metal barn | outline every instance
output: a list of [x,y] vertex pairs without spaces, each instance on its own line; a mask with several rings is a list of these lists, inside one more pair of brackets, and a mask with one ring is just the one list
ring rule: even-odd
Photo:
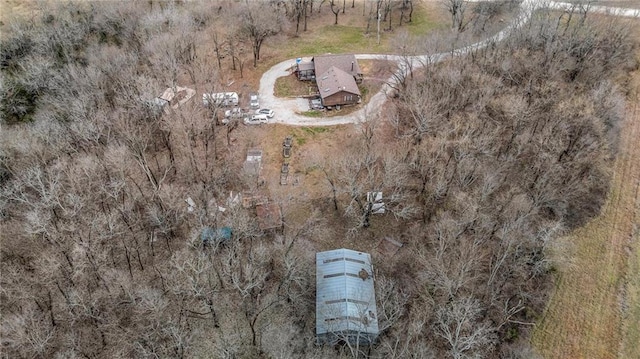
[[334,344],[340,341],[346,341],[363,345],[371,344],[376,340],[378,333],[378,325],[371,258],[370,254],[347,249],[338,249],[316,253],[316,334],[319,342]]

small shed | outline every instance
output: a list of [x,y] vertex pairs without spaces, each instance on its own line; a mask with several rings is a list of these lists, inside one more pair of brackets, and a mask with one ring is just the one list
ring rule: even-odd
[[347,341],[354,344],[367,345],[372,344],[377,338],[379,332],[377,314],[373,276],[373,267],[370,254],[344,248],[316,253],[316,332],[318,342],[334,344],[339,341]]

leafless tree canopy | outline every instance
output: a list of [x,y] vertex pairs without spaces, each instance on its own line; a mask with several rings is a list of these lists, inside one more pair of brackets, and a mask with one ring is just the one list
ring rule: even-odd
[[[231,191],[244,190],[239,154],[228,150],[229,140],[213,120],[221,109],[192,101],[178,108],[157,109],[154,98],[185,80],[199,91],[216,89],[223,74],[242,57],[242,45],[250,42],[257,62],[263,41],[277,32],[286,15],[298,22],[320,9],[321,1],[282,2],[215,3],[133,2],[118,7],[105,3],[57,5],[28,23],[16,23],[1,41],[0,224],[0,333],[3,356],[14,358],[210,357],[231,358],[295,357],[448,358],[506,357],[531,358],[527,335],[544,307],[553,267],[546,254],[558,235],[598,213],[608,187],[610,162],[615,155],[618,124],[624,113],[624,83],[616,80],[635,66],[634,47],[624,23],[562,13],[542,13],[503,42],[443,63],[411,68],[395,99],[388,99],[388,119],[358,123],[358,133],[344,144],[344,156],[312,159],[318,178],[326,184],[322,198],[313,200],[275,198],[284,222],[276,233],[261,232],[254,213],[239,206],[219,211]],[[373,347],[321,347],[314,345],[315,299],[314,246],[330,239],[372,249],[380,335]],[[402,240],[405,246],[394,256],[374,252],[379,231],[385,230]],[[233,227],[229,243],[202,243],[203,228]],[[366,193],[382,191],[387,214],[376,215]],[[402,55],[414,55],[419,43],[397,46]],[[236,27],[222,27],[230,13],[238,14]],[[413,7],[412,1],[387,2],[391,6]],[[325,6],[349,11],[345,1]],[[187,195],[197,204],[192,212],[186,210]],[[304,219],[298,218],[299,208],[313,208]]]

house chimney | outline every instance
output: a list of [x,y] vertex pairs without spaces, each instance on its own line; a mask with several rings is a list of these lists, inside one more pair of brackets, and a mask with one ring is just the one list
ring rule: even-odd
[[352,60],[351,65],[352,65],[351,68],[352,73],[354,70],[354,63]]

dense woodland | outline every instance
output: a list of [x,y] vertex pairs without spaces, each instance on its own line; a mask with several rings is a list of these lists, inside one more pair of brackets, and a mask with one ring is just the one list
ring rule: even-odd
[[[418,358],[536,357],[528,343],[529,332],[545,307],[554,265],[547,257],[556,237],[597,214],[608,189],[610,165],[615,156],[618,125],[625,111],[625,73],[638,67],[630,27],[617,19],[580,14],[541,11],[504,41],[462,57],[412,68],[406,80],[396,82],[397,96],[389,100],[388,113],[359,126],[357,136],[351,137],[340,160],[316,157],[312,166],[327,179],[323,202],[280,200],[285,225],[273,232],[260,231],[253,210],[230,206],[223,215],[214,200],[256,185],[242,174],[240,154],[228,151],[229,135],[244,129],[218,125],[212,120],[219,108],[204,108],[197,98],[176,110],[157,111],[151,102],[164,88],[186,83],[199,92],[220,89],[220,74],[259,61],[261,44],[286,24],[290,33],[299,32],[311,0],[284,3],[204,2],[173,3],[135,2],[118,8],[105,3],[57,5],[31,21],[16,23],[2,37],[0,64],[2,70],[0,154],[1,352],[5,358],[213,357],[218,358],[331,358],[335,357]],[[389,227],[407,246],[392,258],[373,253],[380,336],[373,347],[315,345],[315,295],[314,250],[329,236],[367,242],[380,227]],[[203,246],[199,236],[203,226],[232,226],[233,237],[229,244]],[[384,191],[389,213],[374,218],[364,196],[372,187]],[[435,52],[434,39],[411,38],[411,53]],[[213,32],[230,16],[240,19],[226,32]],[[201,205],[194,213],[187,212],[184,200],[188,194]],[[397,7],[409,2],[385,2]]]

